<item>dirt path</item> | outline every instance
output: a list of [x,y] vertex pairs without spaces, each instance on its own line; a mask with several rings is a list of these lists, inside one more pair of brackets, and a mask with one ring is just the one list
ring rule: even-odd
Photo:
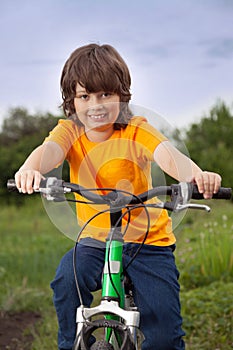
[[40,315],[36,313],[31,312],[11,313],[0,312],[0,350],[30,350],[30,346],[33,340],[33,336],[29,329],[34,326],[36,322],[40,320]]

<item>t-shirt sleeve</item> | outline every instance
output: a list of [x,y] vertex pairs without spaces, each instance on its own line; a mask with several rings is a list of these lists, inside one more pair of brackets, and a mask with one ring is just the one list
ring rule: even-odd
[[49,141],[56,142],[63,150],[65,155],[66,154],[67,155],[73,144],[74,144],[78,137],[78,129],[76,125],[73,121],[69,120],[66,120],[60,119],[56,127],[49,133],[48,137],[45,138],[44,143]]
[[153,160],[153,155],[156,148],[160,143],[167,140],[167,137],[163,135],[163,134],[150,124],[148,123],[146,119],[142,117],[138,117],[135,121],[136,121],[136,125],[135,123],[136,128],[135,137],[136,141],[143,145],[147,151],[147,155],[149,159]]

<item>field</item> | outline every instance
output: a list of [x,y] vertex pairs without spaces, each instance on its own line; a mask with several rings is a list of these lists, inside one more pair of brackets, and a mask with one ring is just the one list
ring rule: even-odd
[[[33,315],[34,322],[30,325],[25,323],[24,336],[23,340],[18,340],[12,334],[7,347],[0,346],[0,349],[57,350],[56,340],[57,324],[56,317],[52,302],[52,295],[49,284],[53,277],[57,264],[64,253],[73,246],[73,242],[60,233],[49,220],[39,197],[34,197],[27,199],[27,205],[10,205],[1,207],[0,218],[1,235],[0,258],[0,313],[3,320],[12,315],[19,317],[25,315]],[[198,350],[222,349],[227,350],[233,348],[233,298],[232,294],[233,286],[233,255],[232,248],[233,236],[232,203],[224,201],[208,201],[212,209],[211,213],[199,212],[189,212],[176,229],[177,241],[176,258],[180,274],[182,310],[186,335],[187,349]]]

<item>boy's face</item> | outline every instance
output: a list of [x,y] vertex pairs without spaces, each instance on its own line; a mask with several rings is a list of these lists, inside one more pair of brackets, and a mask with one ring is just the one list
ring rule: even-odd
[[106,131],[106,129],[113,129],[113,125],[116,121],[120,112],[120,98],[117,94],[108,92],[102,91],[95,93],[88,93],[81,85],[77,84],[76,91],[76,96],[74,100],[74,104],[76,113],[80,121],[84,126],[86,132],[91,130]]

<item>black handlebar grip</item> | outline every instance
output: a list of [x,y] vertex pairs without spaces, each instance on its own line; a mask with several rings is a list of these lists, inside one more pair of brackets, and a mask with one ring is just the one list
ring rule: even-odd
[[[217,193],[213,194],[213,199],[231,199],[232,195],[232,188],[228,188],[220,187],[219,191]],[[203,194],[199,192],[197,187],[195,184],[193,187],[192,199],[204,199]]]
[[18,190],[16,186],[15,180],[13,179],[9,179],[7,182],[7,189],[10,191],[17,191]]
[[[58,184],[56,185],[61,186],[62,181],[52,177],[48,177],[50,178],[41,179],[40,184],[40,188],[46,188],[48,186],[48,182],[51,182],[51,184]],[[16,188],[16,183],[14,179],[9,179],[7,182],[7,189],[10,191],[18,191],[17,186]]]

